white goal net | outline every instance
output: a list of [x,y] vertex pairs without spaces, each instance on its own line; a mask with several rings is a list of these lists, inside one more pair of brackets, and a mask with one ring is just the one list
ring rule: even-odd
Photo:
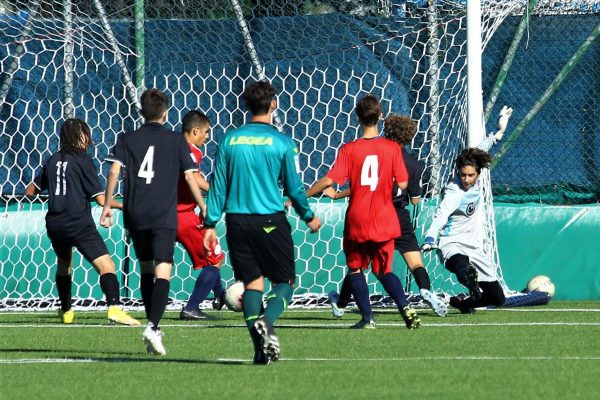
[[[206,112],[212,124],[212,136],[205,149],[203,171],[209,178],[217,143],[224,132],[245,122],[240,96],[246,81],[268,78],[279,91],[279,109],[274,122],[300,144],[303,179],[307,187],[328,171],[340,146],[358,137],[358,125],[353,112],[356,100],[368,92],[380,97],[384,113],[410,114],[419,124],[412,148],[424,165],[424,205],[415,211],[418,238],[429,222],[443,186],[453,171],[453,161],[466,144],[466,14],[464,1],[296,0],[145,0],[0,0],[0,247],[0,308],[45,308],[57,304],[54,277],[56,259],[44,230],[46,197],[24,198],[24,190],[44,162],[58,147],[58,131],[63,120],[73,116],[88,121],[94,140],[93,155],[103,184],[108,167],[102,162],[120,132],[135,128],[139,121],[137,98],[144,88],[154,87],[163,90],[171,100],[167,126],[179,131],[181,118],[191,108]],[[295,305],[319,305],[328,291],[338,289],[346,269],[341,245],[345,203],[319,199],[315,206],[325,225],[318,235],[310,235],[294,215],[290,215],[297,249]],[[135,305],[139,296],[139,269],[119,219],[112,230],[99,228],[118,267],[123,296]],[[495,1],[482,1],[482,36],[484,48],[507,17],[552,8],[547,1],[538,1],[535,10],[527,11],[527,0]],[[79,255],[75,256],[73,280],[75,307],[103,305],[97,274]],[[187,299],[197,276],[182,248],[178,244],[170,296],[176,304]],[[460,289],[434,257],[425,257],[434,289],[450,294]],[[490,190],[485,203],[485,247],[502,277],[495,240]],[[225,283],[232,283],[232,274],[227,257],[222,272]],[[368,279],[373,295],[384,292],[372,276]],[[397,273],[406,274],[401,263],[396,263]],[[503,104],[492,106],[493,116]],[[101,209],[93,209],[97,219]]]

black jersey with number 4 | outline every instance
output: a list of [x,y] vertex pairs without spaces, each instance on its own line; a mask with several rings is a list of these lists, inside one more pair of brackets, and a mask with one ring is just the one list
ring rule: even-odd
[[134,131],[120,134],[115,145],[105,160],[119,163],[125,167],[124,220],[125,226],[130,229],[150,229],[154,228],[171,229],[177,229],[177,189],[180,172],[195,171],[199,169],[190,155],[190,148],[182,135],[165,128],[161,123],[148,123]]
[[416,158],[416,157],[409,152],[403,147],[402,151],[406,169],[408,173],[409,179],[407,189],[402,191],[395,183],[393,189],[393,202],[395,207],[399,209],[404,208],[409,204],[410,198],[420,197],[422,192],[421,181],[421,177],[423,170],[420,162]]
[[60,152],[53,155],[46,161],[40,174],[36,176],[33,183],[39,191],[47,190],[49,195],[48,206],[48,212],[46,216],[46,226],[48,230],[61,233],[71,238],[87,226],[96,226],[91,214],[90,199],[104,193],[98,178],[96,169],[90,157],[83,151],[77,151],[73,153],[61,155]]

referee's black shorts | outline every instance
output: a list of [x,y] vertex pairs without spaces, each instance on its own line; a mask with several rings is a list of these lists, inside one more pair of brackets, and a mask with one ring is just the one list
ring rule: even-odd
[[404,208],[400,209],[396,209],[401,229],[401,236],[395,239],[395,249],[402,253],[420,251],[420,247],[416,238],[409,211]]
[[294,283],[295,278],[294,249],[291,233],[291,227],[284,212],[264,215],[254,214],[226,214],[226,221],[227,232],[226,236],[229,254],[236,279],[248,283],[262,276],[269,278],[272,283]]

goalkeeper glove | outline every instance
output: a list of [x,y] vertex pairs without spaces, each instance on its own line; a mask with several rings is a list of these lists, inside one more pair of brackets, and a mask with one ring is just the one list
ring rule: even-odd
[[424,252],[432,250],[434,247],[435,249],[435,239],[432,237],[426,237],[424,242],[422,246],[421,247],[421,251]]
[[500,112],[498,122],[498,131],[494,134],[496,141],[500,141],[502,138],[507,127],[508,122],[512,114],[513,110],[512,108],[505,106],[504,105]]

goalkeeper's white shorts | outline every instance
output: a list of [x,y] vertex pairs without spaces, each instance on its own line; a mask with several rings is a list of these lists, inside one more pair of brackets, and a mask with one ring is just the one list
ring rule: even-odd
[[492,263],[479,246],[473,246],[469,244],[444,240],[445,238],[441,238],[439,244],[438,251],[438,255],[444,263],[448,259],[457,254],[468,256],[470,263],[474,265],[478,273],[478,281],[488,282],[497,281],[496,271]]

